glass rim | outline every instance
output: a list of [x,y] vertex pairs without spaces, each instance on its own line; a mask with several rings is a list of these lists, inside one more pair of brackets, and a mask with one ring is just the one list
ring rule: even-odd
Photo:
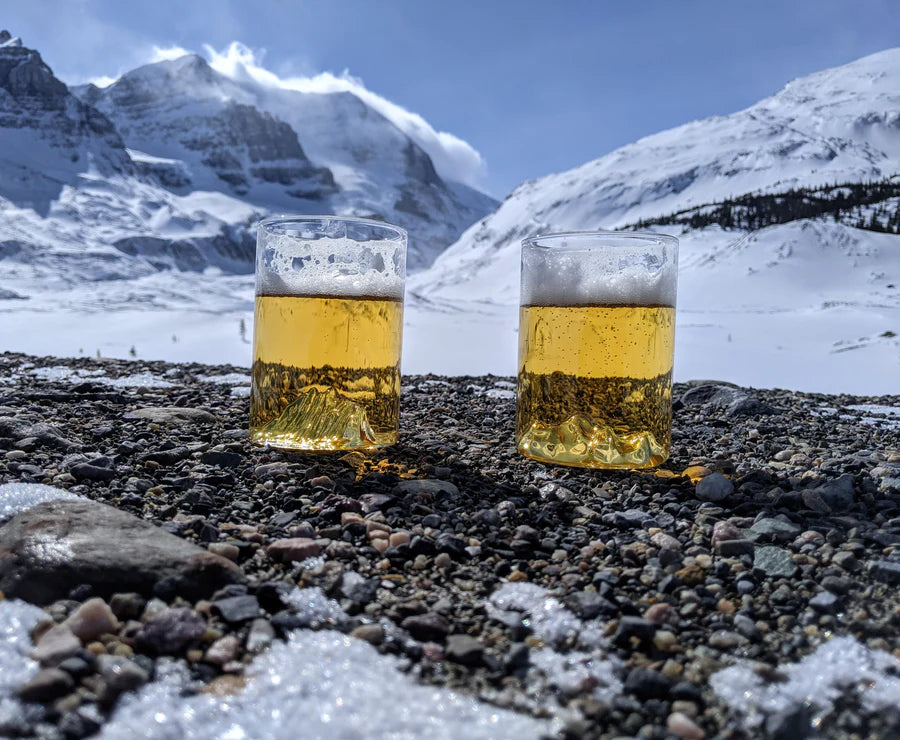
[[408,232],[402,227],[374,219],[359,217],[319,214],[321,215],[302,215],[283,215],[264,218],[257,222],[257,228],[265,230],[268,234],[279,234],[278,230],[270,227],[291,224],[312,224],[316,222],[333,221],[340,222],[344,224],[355,224],[382,230],[393,234],[393,238],[388,239],[392,241],[404,241],[408,239]]
[[[586,251],[600,248],[615,249],[640,245],[662,247],[666,246],[677,247],[679,242],[676,236],[646,232],[633,232],[598,230],[582,231],[552,232],[532,236],[521,240],[522,247],[551,251]],[[577,244],[571,245],[559,243],[566,239],[581,241],[589,239],[608,240],[604,243],[590,244]],[[622,243],[608,243],[619,239]],[[550,241],[550,244],[538,243],[543,241]]]

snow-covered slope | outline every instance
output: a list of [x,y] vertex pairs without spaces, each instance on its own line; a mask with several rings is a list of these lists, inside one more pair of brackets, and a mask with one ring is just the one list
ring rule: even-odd
[[148,64],[129,72],[105,89],[89,85],[75,88],[75,93],[111,118],[144,171],[155,176],[160,184],[177,193],[200,189],[226,192],[269,212],[331,213],[371,217],[403,225],[410,233],[409,265],[412,271],[426,266],[470,224],[498,205],[489,197],[440,178],[427,154],[393,123],[350,92],[311,93],[265,85],[247,75],[233,79],[216,71],[202,58],[191,53],[177,59]]
[[792,82],[775,95],[737,113],[696,121],[647,137],[573,170],[526,182],[517,188],[493,214],[470,227],[436,262],[432,269],[416,278],[414,291],[427,297],[487,297],[476,285],[490,272],[498,278],[488,282],[493,293],[511,297],[516,289],[519,242],[523,237],[542,232],[606,228],[613,229],[694,206],[753,191],[776,192],[802,186],[881,179],[900,173],[900,49],[890,49]]

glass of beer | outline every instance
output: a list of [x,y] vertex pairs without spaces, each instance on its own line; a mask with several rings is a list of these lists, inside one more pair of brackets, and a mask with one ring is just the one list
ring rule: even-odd
[[517,449],[526,456],[544,462],[590,468],[639,468],[657,466],[667,459],[670,449],[672,405],[671,400],[678,240],[671,236],[622,232],[582,232],[541,235],[522,241],[516,436]]
[[296,450],[370,450],[396,443],[399,425],[400,369],[407,235],[401,228],[372,220],[331,216],[300,216],[267,219],[258,224],[255,311],[250,419],[250,439],[256,443]]

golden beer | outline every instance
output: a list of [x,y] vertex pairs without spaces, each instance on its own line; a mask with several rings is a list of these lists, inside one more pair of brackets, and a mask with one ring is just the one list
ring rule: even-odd
[[250,416],[250,435],[254,441],[284,447],[327,450],[382,447],[396,442],[399,417],[400,361],[403,306],[398,299],[316,296],[257,296],[255,310],[256,326]]
[[262,222],[258,254],[250,412],[250,439],[256,443],[297,450],[328,450],[375,449],[395,443],[398,439],[401,353],[406,236],[402,229],[364,220],[333,217],[296,217]]
[[520,311],[519,373],[516,435],[519,452],[535,459],[582,467],[641,467],[661,464],[667,457],[670,444],[672,362],[674,335],[674,308],[661,306],[525,306]]
[[671,435],[677,241],[672,237],[650,234],[596,232],[541,235],[522,242],[522,297],[520,311],[516,435],[517,449],[526,456],[544,462],[588,468],[642,468],[661,464],[669,456]]

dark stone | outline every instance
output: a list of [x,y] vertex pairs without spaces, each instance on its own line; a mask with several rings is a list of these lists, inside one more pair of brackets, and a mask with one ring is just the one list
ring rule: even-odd
[[217,421],[214,415],[201,409],[180,407],[144,407],[124,414],[125,419],[142,419],[153,423],[182,425],[211,424]]
[[722,501],[732,494],[734,490],[734,485],[730,480],[720,473],[713,473],[701,479],[697,484],[695,490],[697,498],[704,501],[713,502],[718,502]]
[[239,466],[243,461],[243,456],[235,452],[219,451],[210,450],[202,453],[200,459],[202,463],[219,467],[232,468]]
[[804,740],[812,735],[810,723],[812,719],[811,708],[804,704],[798,704],[788,709],[767,716],[764,726],[766,740]]
[[648,620],[634,616],[624,616],[620,620],[612,639],[617,646],[624,647],[629,647],[631,638],[635,638],[644,643],[651,641],[656,631],[656,626]]
[[416,639],[422,641],[429,641],[442,642],[449,633],[451,626],[449,620],[442,615],[434,612],[429,612],[424,614],[412,615],[402,621],[401,626],[406,630]]
[[685,406],[698,405],[708,405],[720,410],[728,417],[763,415],[775,413],[774,409],[770,406],[759,401],[757,397],[742,389],[718,383],[707,383],[692,388],[682,395],[681,400]]
[[[132,591],[147,595],[153,593],[154,585],[168,578],[175,592],[191,599],[202,598],[223,584],[243,581],[242,570],[229,560],[212,554],[132,515],[109,506],[88,500],[74,500],[40,504],[16,516],[0,528],[0,550],[6,554],[0,561],[0,589],[7,595],[38,604],[46,604],[65,597],[74,584],[90,584],[96,594],[106,597],[114,593]],[[48,541],[57,544],[53,549],[43,546]]]
[[817,611],[824,613],[833,613],[837,608],[839,600],[838,596],[828,591],[822,591],[809,600],[809,605]]
[[220,599],[211,604],[211,610],[229,624],[239,624],[259,616],[260,607],[256,596],[246,594]]
[[798,569],[789,552],[776,546],[764,546],[756,549],[753,564],[754,571],[769,577],[783,577],[790,578],[794,576]]
[[137,459],[142,462],[153,462],[163,466],[172,465],[191,456],[191,451],[185,447],[174,447],[166,450],[161,450],[138,454]]
[[900,562],[895,562],[887,560],[870,561],[867,565],[867,569],[870,576],[876,580],[893,585],[900,585]]
[[448,660],[468,666],[477,666],[483,664],[483,655],[484,651],[481,643],[471,636],[463,634],[454,634],[447,637],[445,648],[445,654]]
[[80,463],[71,467],[69,471],[74,477],[81,480],[104,481],[109,481],[116,477],[116,471],[108,467],[103,467],[89,463]]
[[566,598],[565,605],[580,618],[584,620],[593,619],[601,615],[608,616],[614,615],[618,610],[617,606],[596,592],[590,591],[580,591],[572,594]]
[[189,608],[167,608],[156,614],[144,623],[136,637],[138,644],[149,651],[159,654],[176,654],[191,643],[199,639],[207,629],[207,622],[201,615]]
[[838,576],[824,576],[821,581],[821,586],[829,592],[839,595],[844,595],[849,592],[851,585],[850,579]]
[[839,513],[844,513],[853,507],[855,498],[855,480],[852,474],[844,474],[835,480],[831,481],[811,490],[818,494],[830,510]]
[[74,681],[71,675],[60,668],[46,668],[39,671],[26,683],[19,688],[16,693],[22,701],[31,702],[47,702],[67,694],[74,686]]
[[641,700],[656,699],[664,699],[668,697],[671,686],[670,680],[658,672],[647,668],[639,667],[633,669],[629,672],[625,682],[625,691],[632,694]]
[[767,541],[783,542],[791,540],[801,533],[801,527],[791,522],[776,518],[763,518],[754,523],[749,529],[745,531],[745,536],[749,539],[756,541],[760,540]]
[[358,499],[362,508],[362,512],[367,514],[376,511],[381,511],[389,508],[397,503],[397,497],[392,495],[377,493],[363,493]]
[[418,479],[411,479],[409,480],[401,480],[395,487],[395,492],[400,495],[419,494],[429,494],[436,500],[449,497],[459,497],[459,489],[454,484],[444,480]]
[[721,541],[716,544],[716,549],[719,554],[725,557],[738,557],[742,555],[752,555],[755,549],[755,545],[751,540],[745,539],[738,539],[734,540],[727,540]]
[[437,551],[445,552],[455,559],[460,560],[464,560],[469,557],[464,540],[454,535],[447,533],[443,533],[438,536],[436,543]]

